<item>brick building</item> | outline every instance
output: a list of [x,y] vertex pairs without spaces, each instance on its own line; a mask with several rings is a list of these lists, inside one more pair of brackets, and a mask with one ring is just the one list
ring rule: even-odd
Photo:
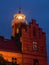
[[49,65],[47,64],[47,60],[46,45],[46,33],[42,31],[42,28],[39,28],[38,23],[37,25],[36,20],[32,19],[32,21],[28,24],[26,20],[26,16],[19,11],[19,13],[14,15],[14,19],[12,21],[12,32],[11,39],[5,39],[4,37],[0,36],[0,54],[2,54],[5,60],[8,60],[10,62],[15,62],[20,65]]

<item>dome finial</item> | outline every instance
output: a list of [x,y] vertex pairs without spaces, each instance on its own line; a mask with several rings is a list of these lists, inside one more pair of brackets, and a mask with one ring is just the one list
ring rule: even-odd
[[18,12],[20,15],[21,11],[21,0],[18,0]]
[[18,13],[21,13],[21,7],[19,7]]

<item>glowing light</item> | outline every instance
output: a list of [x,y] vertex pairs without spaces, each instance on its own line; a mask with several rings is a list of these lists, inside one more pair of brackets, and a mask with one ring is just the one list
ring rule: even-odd
[[17,27],[16,33],[19,33],[19,29]]
[[[12,62],[12,57],[17,58],[16,62],[20,64],[20,62],[22,62],[22,59],[21,59],[22,58],[22,55],[18,53],[13,53],[13,52],[0,51],[0,54],[3,55],[3,57],[5,60],[8,60],[9,62]],[[19,60],[17,61],[17,60]],[[20,58],[20,59],[19,59]],[[20,59],[21,59],[21,60]]]
[[26,18],[27,17],[23,14],[15,14],[14,17],[16,19],[21,20]]
[[22,16],[18,16],[18,19],[22,19]]
[[21,13],[16,13],[18,14],[14,14],[14,18],[12,22],[12,25],[21,23],[25,23],[28,24],[26,20],[26,16],[25,15]]

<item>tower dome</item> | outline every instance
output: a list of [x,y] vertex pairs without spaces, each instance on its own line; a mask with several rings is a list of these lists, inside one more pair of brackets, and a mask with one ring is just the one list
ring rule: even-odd
[[16,14],[14,14],[14,18],[12,22],[12,25],[16,23],[16,24],[20,23],[18,24],[22,23],[23,25],[23,23],[27,24],[26,16],[25,15],[20,12],[22,11],[20,11]]

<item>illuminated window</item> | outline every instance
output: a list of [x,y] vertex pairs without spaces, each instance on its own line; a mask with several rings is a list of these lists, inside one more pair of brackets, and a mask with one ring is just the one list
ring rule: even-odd
[[34,64],[32,65],[39,65],[39,61],[36,59],[34,59]]
[[38,47],[37,42],[33,42],[33,51],[38,51]]
[[17,27],[16,31],[17,35],[19,33],[19,29]]

